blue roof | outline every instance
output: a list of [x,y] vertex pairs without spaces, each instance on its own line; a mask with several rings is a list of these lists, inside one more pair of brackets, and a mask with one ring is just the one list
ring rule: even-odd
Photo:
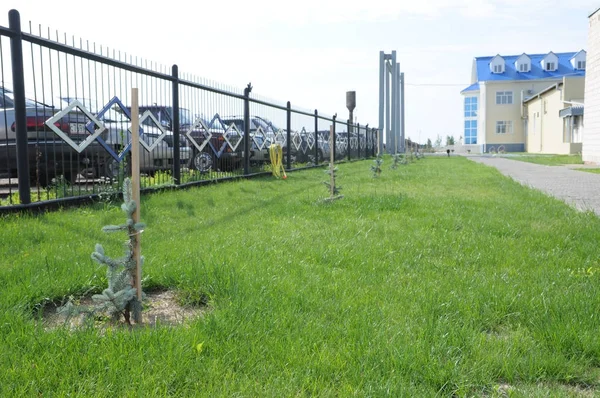
[[492,73],[489,65],[494,56],[484,57],[476,57],[477,81],[501,81],[524,80],[551,79],[559,79],[565,76],[585,76],[585,70],[575,70],[569,61],[579,52],[569,52],[567,53],[554,53],[558,58],[558,70],[550,72],[543,69],[540,63],[547,54],[527,54],[531,60],[531,68],[530,72],[518,72],[515,66],[515,62],[521,55],[502,56],[505,61],[505,73],[497,74]]
[[473,84],[461,91],[461,93],[463,93],[471,91],[479,91],[479,84],[478,82]]

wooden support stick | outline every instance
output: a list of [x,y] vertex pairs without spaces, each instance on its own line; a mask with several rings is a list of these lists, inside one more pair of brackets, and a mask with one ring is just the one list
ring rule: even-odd
[[333,198],[334,196],[335,183],[334,170],[334,156],[333,125],[331,125],[330,128],[330,197]]
[[[132,123],[131,128],[132,138],[131,157],[132,167],[131,166],[132,173],[131,179],[132,193],[132,199],[136,204],[136,208],[133,217],[134,223],[140,222],[140,158],[139,125],[138,88],[132,88],[131,116]],[[141,267],[141,249],[140,234],[138,233],[134,241],[133,254],[136,265],[133,283],[137,293],[137,298],[141,303],[142,297],[142,293],[141,278],[142,274]]]

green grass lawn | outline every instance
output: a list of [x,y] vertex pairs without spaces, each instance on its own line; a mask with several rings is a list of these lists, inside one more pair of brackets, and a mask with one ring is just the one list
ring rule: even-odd
[[583,162],[580,154],[578,155],[546,155],[524,154],[523,155],[519,154],[519,155],[504,156],[506,157],[515,160],[545,165],[554,166],[569,164],[583,164]]
[[575,170],[587,172],[596,174],[600,174],[600,168],[576,168],[578,169],[573,169]]
[[340,164],[338,174],[345,198],[331,203],[319,202],[327,196],[322,169],[291,173],[286,180],[254,179],[174,192],[159,193],[143,197],[142,218],[148,225],[142,236],[146,288],[165,287],[177,289],[181,300],[191,305],[209,299],[206,315],[183,326],[101,331],[90,328],[71,333],[65,328],[46,332],[38,320],[40,303],[105,288],[105,271],[89,259],[95,243],[102,243],[108,255],[120,254],[123,235],[101,233],[101,226],[120,223],[125,219],[117,204],[103,204],[36,216],[8,216],[0,221],[0,396],[92,396],[96,397],[187,396],[222,397],[355,396],[418,397],[441,396],[592,396],[600,394],[600,267],[598,253],[600,220],[592,213],[579,213],[561,202],[524,187],[490,168],[458,157],[429,157],[391,171],[388,157],[378,180],[371,177],[371,161]]

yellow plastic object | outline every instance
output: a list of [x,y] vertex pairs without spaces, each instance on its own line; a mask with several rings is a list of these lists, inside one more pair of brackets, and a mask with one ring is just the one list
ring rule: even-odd
[[277,144],[273,144],[269,146],[269,151],[273,176],[277,178],[281,178],[286,179],[287,177],[285,170],[283,166],[283,151],[281,145]]

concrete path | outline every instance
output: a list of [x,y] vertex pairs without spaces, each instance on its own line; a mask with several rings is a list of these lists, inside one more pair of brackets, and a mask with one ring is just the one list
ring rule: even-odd
[[[577,168],[591,167],[586,165],[548,166],[491,156],[468,156],[471,160],[497,168],[502,173],[522,184],[539,190],[564,201],[579,210],[584,211],[591,210],[600,216],[600,175],[572,169]],[[600,166],[592,166],[596,169]]]

